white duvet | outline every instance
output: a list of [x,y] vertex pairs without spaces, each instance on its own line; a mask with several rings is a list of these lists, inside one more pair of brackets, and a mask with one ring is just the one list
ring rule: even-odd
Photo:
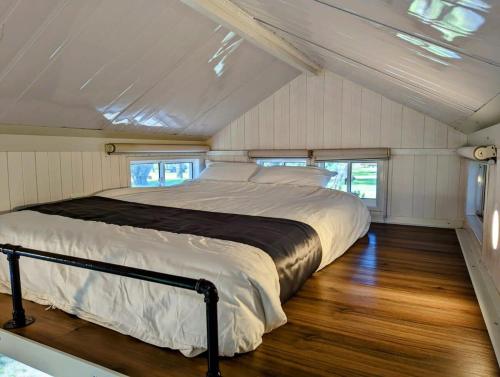
[[[220,354],[228,356],[253,350],[261,343],[263,334],[287,323],[280,303],[278,274],[271,258],[260,249],[240,243],[197,236],[106,224],[42,214],[34,211],[19,211],[0,216],[0,243],[16,245],[194,278],[202,278],[212,281],[219,290],[219,332]],[[201,295],[191,291],[25,258],[21,258],[21,273],[24,298],[46,305],[52,305],[87,320],[162,347],[180,350],[185,356],[194,356],[206,350],[205,306]],[[369,213],[362,201],[352,195],[333,190],[302,186],[259,184],[248,182],[195,181],[179,186],[156,189],[121,189],[105,191],[100,196],[141,203],[222,212],[285,218],[303,222],[313,227],[320,237],[323,253],[321,269],[344,253],[356,240],[367,232],[370,221]],[[10,292],[6,259],[2,257],[0,263],[0,291]]]

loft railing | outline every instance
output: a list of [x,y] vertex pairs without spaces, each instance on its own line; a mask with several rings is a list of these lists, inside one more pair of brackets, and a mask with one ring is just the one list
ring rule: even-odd
[[25,257],[96,271],[142,280],[195,291],[203,295],[206,306],[207,344],[207,358],[208,364],[207,377],[216,377],[221,376],[219,365],[217,305],[218,299],[218,293],[214,284],[204,279],[195,279],[167,274],[102,262],[36,250],[6,244],[0,246],[0,252],[6,255],[9,264],[13,307],[12,319],[4,325],[4,329],[13,329],[25,327],[33,323],[35,319],[26,315],[22,303],[22,295],[19,262],[20,257]]

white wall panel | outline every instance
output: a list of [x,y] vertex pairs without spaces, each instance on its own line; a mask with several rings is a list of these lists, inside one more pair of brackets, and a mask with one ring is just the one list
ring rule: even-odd
[[101,158],[102,158],[103,153],[99,152],[92,152],[92,177],[93,187],[92,191],[95,192],[101,191],[103,188],[102,164]]
[[[398,152],[389,161],[388,204],[388,221],[429,225],[452,226],[460,223],[462,216],[458,203],[460,192],[460,167],[457,159],[450,150],[465,144],[468,140],[465,135],[444,124],[330,72],[315,77],[304,75],[298,77],[253,109],[245,114],[245,131],[243,136],[225,137],[235,130],[234,122],[213,136],[212,149],[240,150],[245,149],[261,149],[365,147],[389,147]],[[287,118],[287,102],[289,106],[289,114]],[[287,128],[289,118],[289,134]]]
[[382,96],[368,89],[364,88],[362,90],[361,115],[361,139],[359,145],[363,147],[376,147],[381,146],[380,136],[381,138],[381,122],[382,100]]
[[[259,143],[261,148],[270,149],[274,148],[274,100],[272,95],[259,104]],[[232,146],[229,146],[225,149],[232,149]]]
[[361,99],[362,87],[348,80],[344,80],[343,84],[342,105],[342,147],[345,148],[360,146],[361,134]]
[[402,148],[423,148],[424,144],[424,115],[412,109],[405,106],[403,109],[402,136]]
[[0,211],[6,211],[10,210],[10,203],[9,182],[9,174],[8,167],[7,152],[0,152],[0,207]]
[[118,155],[114,155],[110,156],[110,166],[111,170],[110,175],[111,173],[110,184],[110,188],[113,188],[120,187],[120,156]]
[[72,196],[82,196],[84,193],[83,170],[82,152],[71,152],[71,159],[72,181],[73,187],[72,192]]
[[403,105],[395,102],[384,97],[382,97],[381,131],[380,142],[381,146],[386,147],[397,148],[401,148],[402,132],[402,119]]
[[82,155],[82,167],[83,179],[84,193],[88,195],[89,194],[93,193],[93,182],[92,159],[92,152],[83,152]]
[[61,163],[61,157],[59,152],[48,152],[49,176],[50,193],[51,197],[50,196],[51,201],[56,201],[62,199],[62,186]]
[[273,97],[274,99],[274,149],[290,149],[290,86],[286,85],[277,91]]
[[259,147],[259,107],[257,106],[244,114],[245,130],[244,134],[245,136],[245,149],[255,149]]
[[[102,190],[111,188],[128,187],[130,182],[130,173],[126,154],[109,156],[103,152],[105,142],[134,142],[134,139],[113,139],[62,137],[54,137],[27,135],[3,135],[0,139],[0,212],[8,211],[19,206],[54,201],[91,194]],[[147,140],[150,144],[155,140]],[[229,140],[228,147],[232,144]]]
[[341,148],[342,132],[342,87],[343,83],[342,78],[332,73],[327,71],[325,75],[324,102],[324,145],[333,148]]
[[391,205],[390,216],[399,217],[412,217],[413,211],[413,204],[412,197],[413,199],[414,165],[414,156],[394,156],[391,161],[392,169]]
[[42,203],[51,201],[50,184],[49,167],[48,152],[36,152],[35,156],[36,162],[36,180],[38,195],[38,202]]
[[8,167],[9,189],[11,209],[24,205],[24,186],[23,175],[22,156],[22,152],[8,152],[7,156],[8,158]]
[[103,188],[104,190],[109,189],[112,187],[112,181],[111,174],[112,176],[111,157],[105,154],[101,156],[102,168],[102,174]]
[[62,198],[65,199],[70,198],[73,192],[73,184],[72,161],[72,152],[60,152],[61,162],[60,164],[61,168],[61,182]]
[[23,179],[24,201],[25,205],[37,203],[38,199],[37,188],[35,152],[22,152],[22,159]]
[[324,126],[324,74],[318,75],[306,75],[306,132],[307,148],[324,148],[324,132],[323,134]]
[[307,119],[307,90],[306,75],[300,75],[289,84],[290,86],[290,147],[293,149],[299,149],[306,148],[306,138],[307,130],[305,126]]

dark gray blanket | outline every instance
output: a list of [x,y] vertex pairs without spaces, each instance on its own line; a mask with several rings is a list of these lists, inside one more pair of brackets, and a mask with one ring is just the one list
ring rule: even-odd
[[25,209],[39,212],[50,215],[57,215],[76,219],[101,222],[118,225],[152,229],[182,234],[189,234],[237,242],[257,247],[271,256],[277,268],[281,289],[280,298],[283,303],[297,292],[309,276],[313,274],[320,265],[322,252],[319,236],[313,228],[301,222],[285,219],[194,210],[142,204],[95,196],[33,206]]

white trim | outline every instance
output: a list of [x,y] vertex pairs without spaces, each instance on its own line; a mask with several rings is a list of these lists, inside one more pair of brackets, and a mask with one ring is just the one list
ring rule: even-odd
[[421,148],[417,149],[401,148],[391,148],[391,156],[404,155],[457,155],[456,150],[454,149],[437,149],[427,148],[429,149]]
[[461,247],[462,252],[468,269],[481,310],[495,353],[498,362],[500,367],[500,294],[496,289],[490,276],[482,263],[478,260],[477,256],[480,255],[481,249],[479,244],[472,233],[468,230],[464,229],[457,229],[456,231]]
[[483,243],[483,222],[475,215],[466,215],[465,222],[465,227],[470,229],[475,236],[480,245],[484,244]]
[[125,375],[110,370],[55,349],[0,329],[0,353],[4,355],[48,374],[55,377],[63,377],[67,376],[78,377],[117,377]]
[[458,219],[454,220],[438,219],[416,218],[410,217],[406,217],[390,216],[385,219],[385,223],[406,225],[423,226],[428,227],[451,228],[451,229],[462,228],[463,224],[463,220]]
[[248,41],[286,63],[303,72],[317,74],[321,71],[321,67],[314,62],[306,55],[291,44],[263,26],[249,14],[235,4],[228,0],[180,0],[185,4],[219,24],[235,32]]

